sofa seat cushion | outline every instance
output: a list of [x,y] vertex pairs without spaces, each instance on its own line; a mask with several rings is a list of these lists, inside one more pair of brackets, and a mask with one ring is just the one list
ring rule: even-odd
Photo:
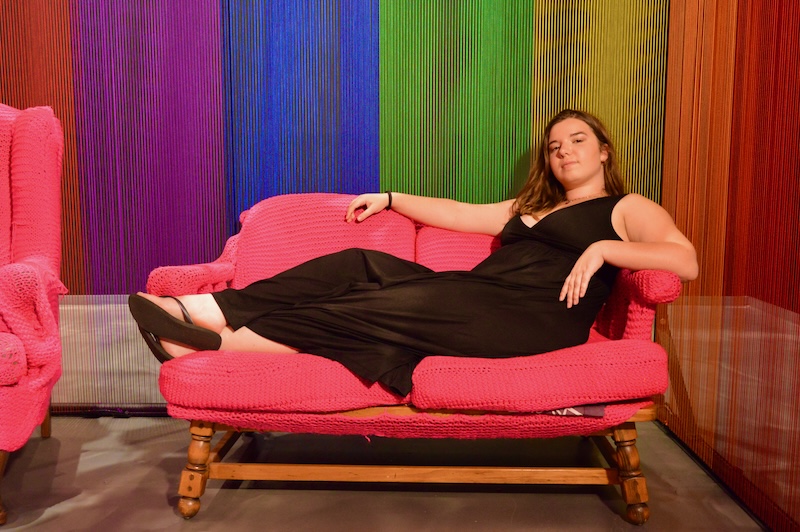
[[27,362],[23,345],[20,339],[15,335],[5,332],[0,332],[0,386],[14,385],[24,376],[27,370]]
[[446,357],[426,357],[414,371],[411,403],[420,409],[445,409],[505,412],[538,412],[580,405],[609,403],[645,398],[664,392],[668,385],[667,354],[660,345],[645,340],[619,340],[615,341],[594,341],[578,346],[533,356],[501,359]]
[[207,351],[195,353],[169,361],[162,365],[159,381],[160,391],[168,403],[193,408],[262,412],[330,412],[357,409],[378,405],[405,404],[405,400],[378,384],[369,385],[335,361],[308,354],[273,354]]

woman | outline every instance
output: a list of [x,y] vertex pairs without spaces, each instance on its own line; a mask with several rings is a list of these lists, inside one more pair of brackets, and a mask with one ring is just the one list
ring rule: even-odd
[[660,206],[638,194],[625,194],[611,141],[602,123],[587,113],[565,109],[549,122],[528,181],[516,199],[490,204],[474,204],[397,193],[365,194],[353,199],[345,214],[347,221],[357,223],[388,208],[424,224],[457,231],[500,235],[502,247],[469,272],[433,272],[425,267],[376,251],[350,250],[321,257],[240,290],[165,299],[142,293],[130,296],[130,309],[152,351],[162,361],[199,350],[217,349],[271,353],[310,353],[336,360],[367,381],[379,381],[405,396],[411,389],[411,372],[422,357],[433,355],[468,356],[500,358],[535,354],[584,343],[596,316],[608,296],[619,268],[669,270],[685,281],[697,277],[698,267],[694,248]]

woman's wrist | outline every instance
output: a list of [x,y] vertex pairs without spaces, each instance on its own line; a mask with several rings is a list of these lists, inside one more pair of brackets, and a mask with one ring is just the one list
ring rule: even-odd
[[392,192],[388,190],[387,189],[386,193],[388,196],[388,203],[386,207],[385,206],[385,210],[390,210],[392,209],[393,197]]

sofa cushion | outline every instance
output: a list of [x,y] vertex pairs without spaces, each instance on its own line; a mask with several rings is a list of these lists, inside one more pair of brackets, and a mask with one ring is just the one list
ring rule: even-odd
[[207,408],[223,410],[279,412],[331,412],[363,408],[378,405],[404,404],[404,400],[378,384],[369,385],[338,363],[321,357],[307,354],[272,354],[229,352],[199,352],[172,360],[162,365],[159,381],[160,391],[168,403],[191,408]]
[[6,386],[16,384],[27,371],[27,363],[24,348],[19,338],[12,334],[4,332],[0,332],[0,386]]
[[412,220],[392,211],[381,212],[360,223],[346,223],[345,210],[354,196],[341,194],[309,193],[275,196],[262,201],[241,215],[242,227],[239,237],[233,288],[241,288],[253,282],[276,274],[313,258],[345,249],[355,247],[386,252],[407,260],[414,260],[416,229]]
[[657,344],[644,340],[618,340],[612,341],[592,342],[575,347],[532,356],[501,359],[446,357],[426,357],[418,366],[413,375],[413,387],[410,395],[411,403],[420,409],[446,409],[512,412],[538,412],[578,405],[599,404],[645,398],[665,391],[668,384],[667,357],[665,350]]

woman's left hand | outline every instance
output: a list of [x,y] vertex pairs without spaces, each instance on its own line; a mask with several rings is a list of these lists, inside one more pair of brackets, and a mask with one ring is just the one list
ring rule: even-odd
[[[346,211],[345,218],[347,222],[361,222],[373,215],[386,209],[389,203],[389,198],[388,193],[367,193],[360,195],[351,201]],[[360,214],[356,215],[356,210],[364,208]]]
[[585,296],[590,281],[592,277],[603,265],[605,261],[602,249],[602,241],[590,245],[578,259],[566,279],[562,288],[559,298],[560,301],[566,301],[568,309],[577,304],[581,297]]

